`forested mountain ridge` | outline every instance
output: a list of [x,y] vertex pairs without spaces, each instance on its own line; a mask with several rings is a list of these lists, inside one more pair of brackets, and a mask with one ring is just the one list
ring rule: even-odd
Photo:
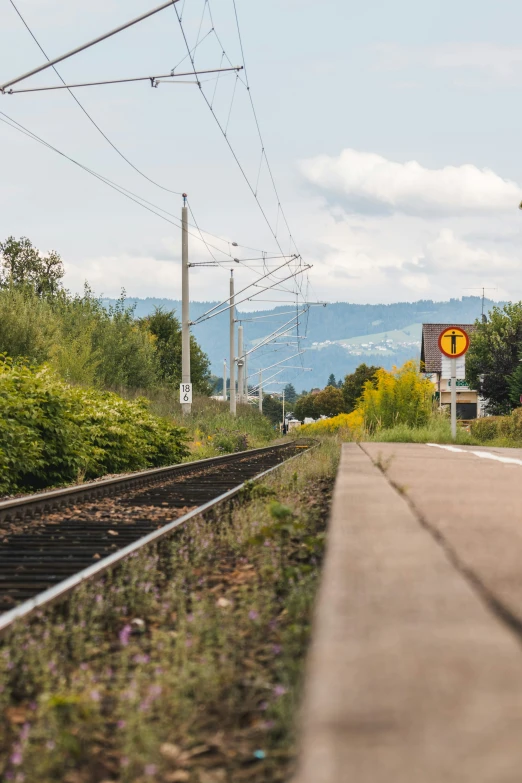
[[[360,351],[355,355],[339,344],[326,344],[357,337],[379,335],[399,330],[423,323],[472,323],[481,316],[482,301],[480,297],[465,296],[459,299],[437,302],[429,300],[388,304],[363,305],[339,302],[329,304],[325,307],[315,306],[301,319],[300,332],[307,335],[306,347],[312,349],[305,355],[306,363],[313,371],[300,376],[293,374],[292,380],[298,389],[325,385],[328,375],[332,372],[339,378],[350,372],[369,355],[373,364],[378,363],[388,368],[410,358],[420,358],[420,348],[417,337],[408,345],[395,345],[376,361],[372,351],[359,346]],[[201,347],[209,355],[212,371],[219,377],[222,373],[223,361],[228,355],[228,312],[193,327],[193,333]],[[291,316],[283,316],[291,307],[283,305],[272,310],[249,312],[238,311],[238,318],[243,320],[246,341],[250,346]],[[148,315],[158,306],[181,313],[180,300],[153,298],[130,298],[128,302],[135,305],[135,316],[140,317]],[[216,305],[217,302],[191,302],[191,319],[194,320]],[[258,316],[271,314],[277,319],[250,320]],[[486,314],[495,303],[487,299],[485,303]],[[252,357],[252,368],[256,367],[255,353]],[[115,300],[103,300],[107,305]]]

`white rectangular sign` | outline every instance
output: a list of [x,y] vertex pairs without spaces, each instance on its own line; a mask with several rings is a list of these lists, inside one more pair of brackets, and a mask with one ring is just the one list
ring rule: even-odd
[[192,385],[193,384],[189,383],[181,384],[180,385],[180,404],[192,404]]
[[[442,364],[442,368],[441,379],[451,379],[451,365],[452,359],[441,354]],[[464,380],[466,376],[465,371],[465,355],[464,355],[456,359],[456,379]]]

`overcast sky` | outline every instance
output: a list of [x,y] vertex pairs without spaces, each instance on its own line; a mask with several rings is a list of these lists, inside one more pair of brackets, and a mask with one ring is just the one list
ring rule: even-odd
[[[267,153],[292,233],[305,261],[311,263],[312,296],[326,300],[365,303],[459,297],[485,284],[492,299],[521,299],[522,200],[522,40],[522,8],[516,0],[441,0],[432,4],[409,0],[322,0],[237,0],[248,74]],[[139,207],[55,153],[0,122],[0,237],[26,235],[42,250],[56,249],[66,261],[68,287],[79,291],[87,279],[98,294],[117,295],[123,285],[130,296],[180,296],[180,229]],[[197,86],[162,84],[155,90],[147,82],[80,89],[75,92],[98,125],[135,166],[164,187],[188,193],[199,226],[218,236],[215,245],[228,250],[228,241],[274,253],[275,242]],[[0,96],[0,109],[76,160],[167,211],[180,215],[181,198],[151,184],[127,165],[94,128],[68,93],[64,91]],[[57,67],[68,82],[166,74],[187,54],[176,16],[171,8]],[[48,55],[52,58],[155,6],[160,0],[16,0],[19,9]],[[227,133],[284,251],[291,246],[268,177],[244,85],[238,82]],[[2,83],[40,64],[44,59],[8,0],[0,0],[0,79]],[[210,0],[215,29],[233,65],[242,61],[231,0]],[[224,298],[227,293],[227,271],[204,268],[193,271],[191,292],[194,299]],[[205,0],[179,0],[191,47],[212,28]],[[221,122],[226,126],[236,76],[232,74],[202,85]],[[195,51],[198,68],[220,67],[222,48],[212,32]],[[55,85],[59,79],[50,69],[22,86]],[[210,257],[201,243],[191,236],[191,258],[200,262]],[[237,249],[243,259],[252,251]]]

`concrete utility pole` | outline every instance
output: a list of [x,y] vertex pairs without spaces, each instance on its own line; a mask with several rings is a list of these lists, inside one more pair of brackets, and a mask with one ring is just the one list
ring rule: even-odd
[[227,362],[225,358],[224,363],[223,385],[223,399],[226,403],[227,399]]
[[[186,204],[187,195],[183,193],[182,222],[182,379],[181,402],[182,411],[184,415],[190,414],[191,410],[192,396],[190,356],[190,324],[189,291],[188,238],[188,212]],[[189,389],[187,393],[187,386]]]
[[234,417],[236,414],[236,396],[235,373],[235,300],[234,285],[233,270],[231,270],[230,285],[230,307],[229,311],[230,315],[230,412]]
[[248,376],[247,367],[248,369],[247,360],[247,356],[245,353],[244,362],[244,369],[243,367],[244,375],[244,403],[248,405]]
[[243,325],[238,325],[238,359],[237,363],[238,371],[237,375],[238,383],[238,400],[239,404],[243,403],[244,387],[244,363],[243,332]]
[[259,375],[259,410],[262,414],[263,408],[263,399],[262,378],[262,373],[260,370]]

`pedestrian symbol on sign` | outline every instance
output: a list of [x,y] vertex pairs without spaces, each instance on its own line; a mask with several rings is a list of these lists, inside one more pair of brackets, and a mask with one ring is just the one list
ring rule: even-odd
[[192,383],[181,383],[180,386],[180,404],[192,404]]
[[460,327],[454,326],[450,326],[443,331],[439,337],[439,348],[442,354],[450,358],[458,358],[466,353],[469,347],[469,337],[466,331]]

